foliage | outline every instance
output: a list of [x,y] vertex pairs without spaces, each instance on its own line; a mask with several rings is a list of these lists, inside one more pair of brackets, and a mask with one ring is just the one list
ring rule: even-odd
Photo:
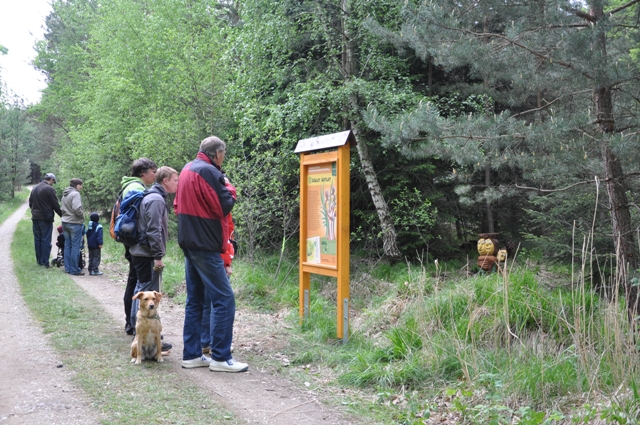
[[[428,3],[408,2],[402,12],[405,22],[399,32],[387,29],[384,22],[368,22],[374,31],[401,49],[411,50],[441,75],[440,84],[432,88],[446,97],[480,99],[481,110],[472,108],[463,114],[450,113],[442,99],[425,95],[417,107],[397,114],[382,114],[373,103],[366,114],[369,127],[382,133],[385,145],[396,147],[410,157],[444,157],[477,176],[470,182],[483,190],[484,195],[475,201],[494,202],[502,196],[514,194],[513,186],[529,186],[560,189],[566,186],[608,173],[617,173],[615,179],[624,179],[622,170],[612,171],[611,165],[619,160],[623,170],[633,170],[637,160],[637,116],[638,66],[632,59],[639,32],[634,29],[625,36],[628,27],[634,28],[635,13],[615,2],[590,2],[582,7],[570,2],[523,2],[517,6],[502,2],[486,2],[479,8],[472,2],[451,2],[444,0]],[[606,187],[615,212],[626,208],[625,195],[609,182]],[[565,202],[563,214],[545,217],[557,227],[574,218],[571,213],[582,214]],[[625,217],[616,215],[612,223],[615,231],[632,233],[638,222],[629,223]],[[480,171],[488,165],[491,169],[491,182],[497,178],[498,188],[482,184]],[[609,89],[620,88],[619,94],[609,104],[605,99]],[[545,236],[556,244],[562,241],[562,233]],[[545,211],[534,208],[534,219],[540,221]],[[635,188],[636,181],[626,179],[624,185]],[[598,19],[600,8],[607,11],[606,18]],[[607,116],[607,125],[592,115]],[[466,196],[472,186],[458,193]],[[539,229],[524,230],[539,235]]]
[[13,198],[16,190],[20,190],[24,184],[30,182],[31,172],[31,160],[37,147],[36,138],[36,130],[21,99],[15,97],[12,103],[7,105],[0,105],[0,201]]
[[633,386],[639,371],[636,350],[623,305],[602,300],[582,280],[572,281],[570,269],[554,269],[554,281],[547,280],[551,272],[527,260],[528,268],[516,261],[507,275],[464,276],[455,264],[408,265],[379,263],[374,265],[358,258],[353,258],[351,298],[360,302],[352,304],[350,341],[347,345],[336,347],[335,300],[333,279],[314,275],[311,282],[311,317],[298,328],[298,283],[295,276],[280,280],[272,279],[278,262],[276,256],[261,257],[251,265],[241,260],[234,262],[234,282],[239,302],[262,311],[289,311],[293,332],[288,336],[289,348],[277,348],[292,359],[292,364],[307,369],[311,363],[325,381],[336,380],[341,386],[356,388],[377,400],[373,405],[365,403],[365,410],[409,424],[420,424],[425,418],[458,417],[458,423],[478,424],[491,423],[553,424],[568,420],[585,424],[588,417],[611,421],[639,419],[632,391],[624,391],[618,399],[614,396],[619,387]]

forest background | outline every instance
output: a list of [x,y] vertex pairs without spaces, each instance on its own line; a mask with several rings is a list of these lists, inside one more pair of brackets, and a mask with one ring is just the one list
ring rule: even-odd
[[74,176],[84,179],[83,198],[86,208],[107,214],[133,159],[145,156],[179,170],[194,157],[200,140],[214,133],[228,143],[225,170],[240,193],[234,213],[241,256],[251,260],[262,252],[297,254],[299,162],[293,151],[297,140],[349,129],[357,136],[351,166],[351,247],[355,256],[426,263],[466,257],[481,232],[498,232],[500,239],[548,264],[568,264],[580,257],[584,285],[620,288],[631,324],[639,313],[637,282],[640,210],[638,206],[640,1],[524,1],[258,0],[216,1],[181,0],[55,0],[34,64],[49,80],[39,104],[28,107],[4,91],[0,120],[0,196],[12,197],[14,189],[53,170],[62,184]]

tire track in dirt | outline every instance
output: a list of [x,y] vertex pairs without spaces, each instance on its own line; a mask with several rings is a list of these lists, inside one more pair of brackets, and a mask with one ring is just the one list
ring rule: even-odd
[[[33,318],[22,298],[17,279],[14,273],[10,247],[17,224],[25,215],[29,204],[25,203],[0,226],[0,249],[3,259],[0,264],[0,424],[23,425],[41,424],[62,425],[100,424],[101,416],[93,407],[83,392],[72,383],[73,373],[64,367],[58,367],[61,363],[52,349],[41,328]],[[34,244],[32,240],[20,243]]]

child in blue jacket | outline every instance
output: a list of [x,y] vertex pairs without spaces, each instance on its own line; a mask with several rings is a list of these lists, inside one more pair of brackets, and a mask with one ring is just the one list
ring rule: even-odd
[[96,212],[92,212],[90,216],[89,224],[86,233],[89,255],[88,269],[91,275],[102,275],[104,272],[99,271],[99,267],[101,259],[101,250],[103,243],[103,229],[102,225],[98,223],[99,219],[99,214]]

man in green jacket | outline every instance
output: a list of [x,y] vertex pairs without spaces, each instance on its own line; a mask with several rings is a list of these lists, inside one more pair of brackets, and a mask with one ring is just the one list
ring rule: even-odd
[[[143,191],[155,182],[155,177],[157,166],[151,159],[145,158],[141,158],[132,162],[131,171],[131,177],[127,176],[123,177],[121,182],[122,194],[123,200],[131,191]],[[131,320],[131,314],[134,292],[138,279],[135,268],[132,263],[132,257],[130,251],[130,247],[125,245],[125,257],[129,263],[129,271],[123,301],[124,301],[125,321],[125,332],[129,335],[134,335],[135,329]]]

